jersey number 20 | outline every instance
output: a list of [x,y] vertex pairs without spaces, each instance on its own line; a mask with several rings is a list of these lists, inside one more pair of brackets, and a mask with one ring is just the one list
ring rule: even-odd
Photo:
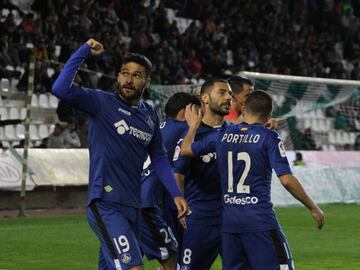
[[[248,175],[251,166],[251,162],[250,155],[246,152],[239,152],[241,153],[237,153],[237,161],[244,161],[245,163],[245,167],[243,172],[239,180],[236,188],[236,192],[239,193],[244,193],[249,194],[250,192],[250,186],[248,185],[244,185],[244,183]],[[234,192],[234,186],[233,188],[234,183],[233,176],[233,152],[229,150],[228,155],[228,192]]]

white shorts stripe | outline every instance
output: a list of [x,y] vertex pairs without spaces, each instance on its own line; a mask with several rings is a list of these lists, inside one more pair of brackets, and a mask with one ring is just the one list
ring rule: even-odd
[[290,255],[286,244],[284,241],[283,244],[287,255],[287,259],[290,259]]
[[119,259],[114,259],[116,270],[122,270],[122,269]]
[[287,264],[284,264],[280,265],[280,270],[289,270],[289,268]]

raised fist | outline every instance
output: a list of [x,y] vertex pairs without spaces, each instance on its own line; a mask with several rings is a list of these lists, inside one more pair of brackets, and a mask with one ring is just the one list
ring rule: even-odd
[[104,50],[103,45],[97,41],[93,39],[89,39],[86,43],[91,47],[91,51],[93,56],[101,54],[101,53],[105,51]]

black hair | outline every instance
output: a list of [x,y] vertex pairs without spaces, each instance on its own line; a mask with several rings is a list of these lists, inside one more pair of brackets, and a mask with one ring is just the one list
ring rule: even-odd
[[273,101],[270,95],[264,91],[260,90],[258,90],[248,94],[245,103],[245,108],[252,114],[261,117],[266,117],[270,115],[271,115],[273,107]]
[[146,71],[146,75],[147,77],[150,76],[151,73],[153,68],[151,61],[145,56],[141,54],[135,53],[130,53],[126,55],[125,55],[122,62],[123,65],[128,63],[133,62],[138,64],[144,67]]
[[224,83],[228,84],[228,81],[224,79],[217,78],[213,78],[211,79],[210,79],[206,81],[205,82],[201,87],[200,95],[203,95],[206,91],[207,93],[209,89],[214,86],[215,83]]
[[239,76],[232,76],[227,79],[233,93],[234,94],[238,94],[242,92],[243,90],[244,84],[251,85],[249,86],[253,86],[255,85],[253,81],[253,80],[250,79],[246,77],[238,75]]
[[179,111],[184,108],[189,104],[194,104],[200,106],[201,106],[201,103],[199,99],[195,96],[188,93],[183,92],[180,92],[173,94],[168,100],[165,106],[165,113],[167,118],[175,118]]

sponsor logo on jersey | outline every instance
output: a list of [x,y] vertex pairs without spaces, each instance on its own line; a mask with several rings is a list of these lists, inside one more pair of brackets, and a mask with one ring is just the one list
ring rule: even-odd
[[216,152],[211,152],[213,153],[209,153],[205,155],[200,156],[200,157],[204,163],[209,163],[211,161],[216,159]]
[[179,158],[181,149],[179,145],[178,144],[175,148],[174,154],[173,157],[173,161],[179,160],[177,159]]
[[145,132],[127,124],[125,120],[121,120],[115,123],[114,124],[115,128],[116,126],[117,132],[120,135],[126,134],[124,133],[127,132],[131,135],[139,139],[144,141],[148,144],[151,140],[152,136],[152,134]]
[[224,201],[226,204],[237,205],[242,205],[257,204],[259,200],[256,196],[248,196],[240,198],[239,199],[236,195],[232,196],[228,195],[230,194],[225,194],[224,197]]
[[181,269],[182,270],[191,270],[190,267],[186,266],[182,266]]
[[129,264],[131,262],[131,258],[132,259],[130,254],[129,253],[125,253],[121,255],[121,261],[126,264]]
[[104,188],[106,192],[110,192],[114,189],[109,185],[105,186]]
[[131,112],[128,111],[122,108],[119,108],[118,111],[123,113],[129,116],[131,115]]
[[247,131],[249,129],[245,127],[244,127],[239,130],[243,131]]
[[284,157],[286,157],[286,151],[284,146],[283,143],[279,137],[278,137],[280,140],[278,144],[279,151],[281,156]]

